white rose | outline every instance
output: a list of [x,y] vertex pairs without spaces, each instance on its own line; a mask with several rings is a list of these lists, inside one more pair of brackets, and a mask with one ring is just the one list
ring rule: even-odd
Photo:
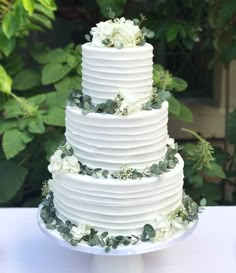
[[52,155],[50,159],[50,163],[48,167],[48,170],[51,172],[55,171],[60,169],[62,165],[62,157],[61,159],[62,151],[60,150],[56,150],[56,152]]
[[80,170],[80,165],[77,158],[73,155],[71,156],[67,156],[63,158],[62,163],[62,169],[68,171],[75,173],[78,173]]

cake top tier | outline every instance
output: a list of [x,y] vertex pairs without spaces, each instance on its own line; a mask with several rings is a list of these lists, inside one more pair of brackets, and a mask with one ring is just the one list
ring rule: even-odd
[[90,33],[92,37],[92,44],[97,47],[114,47],[119,49],[126,47],[134,47],[138,45],[141,46],[145,44],[145,37],[150,38],[154,35],[151,31],[145,28],[140,28],[139,20],[127,20],[123,17],[119,18],[116,18],[112,20],[108,20],[104,22],[99,22],[96,26],[91,29]]

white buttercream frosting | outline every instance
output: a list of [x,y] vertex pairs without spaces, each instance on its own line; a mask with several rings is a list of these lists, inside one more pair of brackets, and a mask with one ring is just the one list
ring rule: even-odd
[[182,198],[183,176],[183,159],[178,155],[179,162],[174,169],[157,177],[146,177],[134,180],[104,179],[78,174],[66,173],[58,170],[53,173],[54,204],[59,217],[65,220],[70,220],[76,224],[84,224],[89,225],[100,231],[108,230],[110,234],[140,234],[144,225],[153,222],[159,213],[167,213],[177,208],[181,203]]
[[93,46],[91,43],[87,43],[82,46],[82,90],[84,94],[91,96],[92,102],[96,104],[104,102],[108,99],[114,99],[121,88],[126,93],[132,94],[134,100],[141,100],[145,103],[150,98],[152,91],[153,75],[153,71],[152,67],[153,63],[153,47],[147,43],[143,46],[138,46],[131,48],[124,48],[120,49],[114,48],[101,48]]
[[167,132],[168,110],[168,103],[164,102],[161,109],[154,109],[150,111],[142,111],[136,112],[127,116],[118,116],[106,114],[92,113],[83,116],[81,109],[75,107],[67,106],[66,111],[66,138],[68,142],[73,148],[75,154],[78,158],[80,162],[92,168],[101,168],[109,170],[119,170],[123,164],[133,168],[143,169],[152,164],[157,163],[164,158],[166,151],[166,146],[168,137]]

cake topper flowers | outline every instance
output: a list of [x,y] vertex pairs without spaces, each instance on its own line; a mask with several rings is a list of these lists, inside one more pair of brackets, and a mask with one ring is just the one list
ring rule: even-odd
[[141,28],[141,24],[146,20],[145,16],[141,15],[141,19],[128,20],[123,17],[119,18],[112,17],[111,19],[104,22],[100,22],[94,27],[90,30],[90,35],[86,35],[86,39],[91,42],[94,46],[99,47],[112,47],[120,49],[126,47],[130,47],[141,46],[145,44],[147,38],[154,38],[154,32],[144,27]]

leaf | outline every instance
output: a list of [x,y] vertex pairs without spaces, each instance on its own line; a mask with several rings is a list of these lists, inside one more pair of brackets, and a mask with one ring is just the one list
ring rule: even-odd
[[33,15],[32,14],[34,10],[34,3],[35,5],[34,0],[22,0],[23,6],[25,9],[29,14],[29,15]]
[[39,112],[35,118],[34,116],[34,119],[28,124],[28,128],[29,132],[36,134],[40,134],[44,133],[45,129],[45,127],[43,123],[43,118],[41,114]]
[[46,140],[47,141],[43,142],[43,146],[46,153],[46,157],[49,162],[51,156],[59,146],[61,144],[62,144],[65,138],[64,133],[61,132],[61,131],[53,129],[53,130],[49,132],[44,136],[46,136]]
[[236,109],[234,110],[233,111],[229,113],[228,117],[227,132],[227,138],[229,142],[229,143],[234,144],[236,144]]
[[4,68],[0,65],[0,92],[7,94],[10,94],[11,93],[12,81],[12,80],[6,72]]
[[188,85],[186,81],[180,78],[176,77],[172,77],[172,81],[171,85],[172,89],[170,90],[175,91],[181,92],[185,90],[186,90],[186,89]]
[[177,36],[178,32],[178,26],[174,24],[173,24],[169,26],[167,31],[166,36],[167,42],[171,42],[175,40]]
[[112,10],[115,14],[117,16],[121,16],[119,15],[123,14],[125,7],[127,3],[127,0],[117,0],[113,1],[107,0],[96,0],[96,2],[100,9],[101,13],[105,18],[109,18],[110,10]]
[[17,129],[13,129],[6,131],[3,136],[2,144],[5,155],[7,159],[9,159],[13,157],[19,153],[21,151],[25,149],[27,143],[28,143],[33,140],[33,136],[27,132],[20,131]]
[[2,51],[7,58],[12,52],[15,48],[16,42],[14,37],[13,37],[9,39],[5,36],[1,29],[0,30],[0,51]]
[[23,61],[22,56],[15,52],[13,53],[15,54],[10,54],[12,55],[7,58],[7,64],[6,62],[5,68],[8,73],[11,77],[16,75],[17,74],[22,70],[24,66],[24,62]]
[[40,3],[44,6],[50,10],[54,10],[53,11],[57,9],[57,8],[56,4],[54,0],[39,0]]
[[13,86],[14,89],[19,90],[27,90],[41,85],[41,78],[40,73],[37,69],[31,68],[26,68],[28,69],[24,69],[18,74],[14,77]]
[[20,27],[21,23],[20,18],[17,13],[14,10],[10,12],[7,12],[3,18],[2,24],[2,28],[3,32],[6,36],[6,37],[10,39],[10,38],[16,34]]
[[61,108],[57,107],[52,107],[54,108],[49,109],[48,113],[44,116],[44,123],[48,124],[49,125],[59,126],[64,127],[65,125],[65,110]]
[[2,117],[0,120],[1,127],[0,125],[0,135],[4,133],[6,131],[10,129],[15,128],[17,127],[17,123],[18,123],[16,119],[4,120]]
[[200,175],[193,175],[188,177],[188,181],[189,183],[194,185],[194,187],[199,188],[202,186],[204,181],[202,176]]
[[224,172],[222,168],[223,167],[218,164],[214,162],[213,162],[211,163],[210,164],[209,168],[204,168],[204,170],[205,174],[211,177],[218,177],[223,179],[224,177],[225,179],[225,175]]
[[71,91],[76,90],[81,90],[82,88],[81,84],[82,80],[81,77],[77,76],[74,76],[70,77],[68,76],[64,78],[59,82],[55,84],[55,86],[56,90],[61,91],[67,91],[68,96]]
[[5,108],[4,115],[5,119],[7,119],[11,118],[16,117],[23,114],[23,112],[19,105],[15,99],[9,99],[4,105],[4,110]]
[[13,162],[8,160],[2,160],[4,159],[0,160],[0,171],[1,175],[0,184],[0,203],[5,203],[11,200],[21,188],[23,186],[24,182],[25,179],[28,172],[26,168],[19,166]]
[[42,81],[43,85],[51,84],[56,82],[60,80],[68,74],[71,70],[71,69],[68,65],[64,65],[57,63],[53,63],[45,65],[42,71]]
[[177,100],[172,96],[168,99],[169,105],[169,112],[174,115],[178,117],[179,117],[181,108],[181,105],[179,101]]
[[193,120],[193,116],[191,110],[186,106],[182,103],[180,101],[180,110],[178,118],[183,121],[188,122],[192,122]]
[[53,10],[49,9],[46,9],[45,7],[38,3],[35,3],[35,11],[37,11],[41,13],[46,16],[52,20],[56,19],[55,18],[55,16]]
[[34,22],[35,22],[43,27],[50,29],[52,29],[52,24],[51,20],[46,17],[46,16],[39,14],[37,14],[33,13],[30,18],[31,18],[31,21]]

